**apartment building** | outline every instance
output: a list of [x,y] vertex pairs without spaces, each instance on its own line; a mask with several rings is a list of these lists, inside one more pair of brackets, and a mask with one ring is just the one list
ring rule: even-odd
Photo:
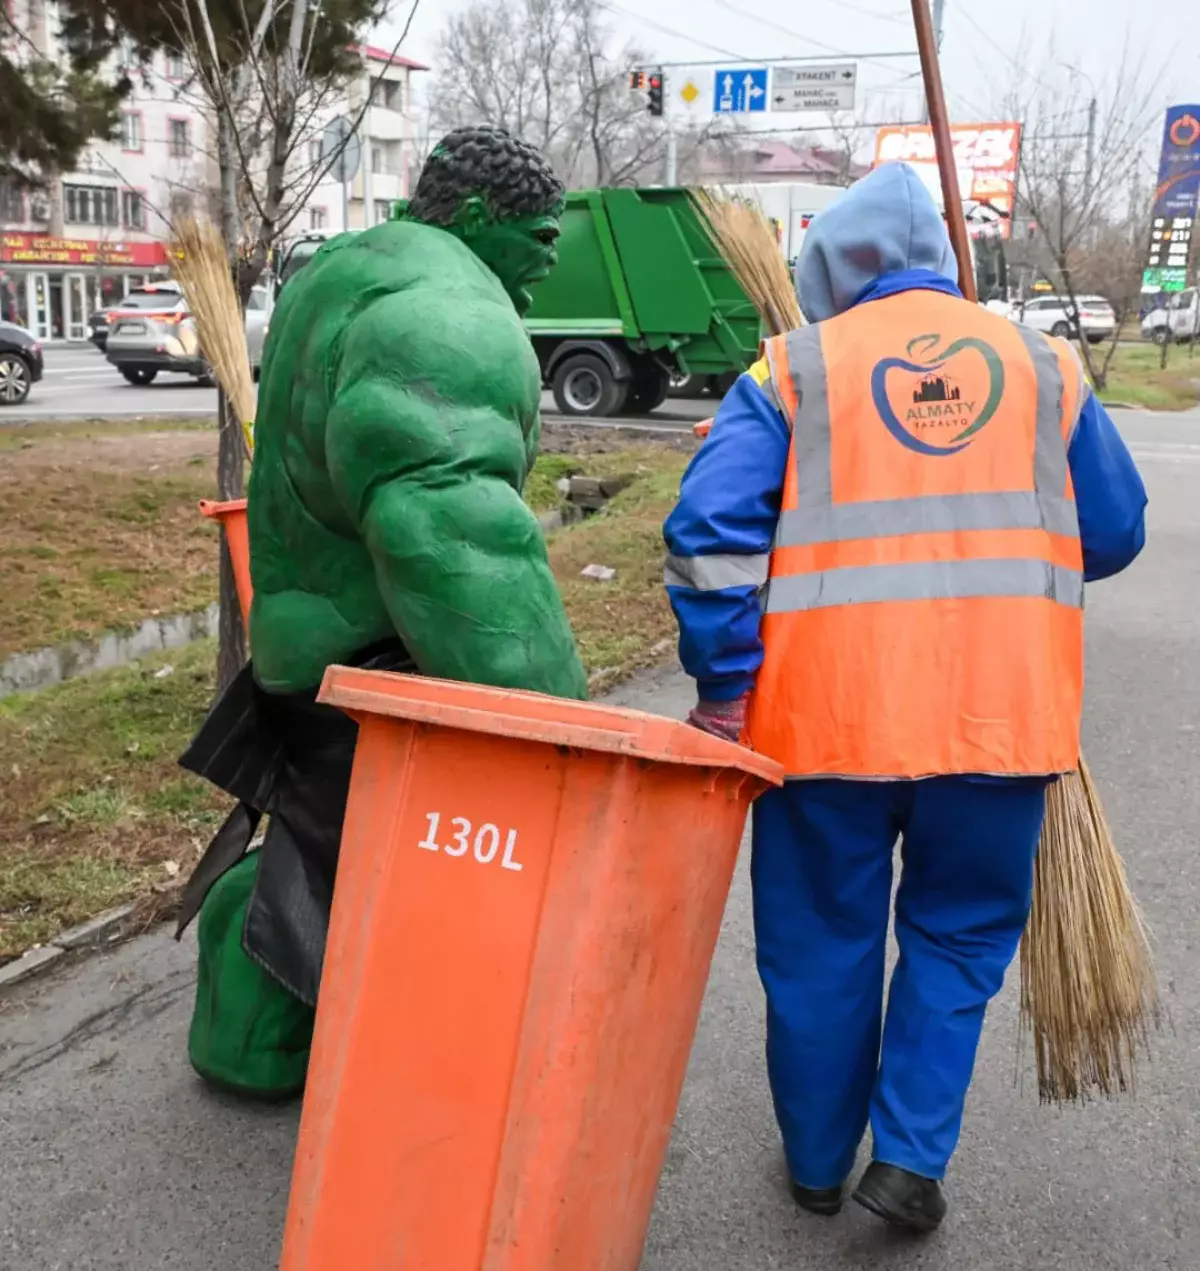
[[[370,97],[358,128],[360,160],[355,178],[345,185],[331,178],[317,184],[292,228],[293,233],[312,231],[339,232],[346,228],[363,229],[387,219],[394,200],[408,197],[415,170],[421,165],[412,75],[430,69],[424,64],[377,47],[365,46],[360,49],[365,64],[362,76],[350,85],[344,97],[327,112],[326,123],[339,115],[355,121]],[[321,141],[314,136],[310,161],[319,160]]]
[[[115,141],[93,141],[79,157],[75,170],[55,177],[46,191],[29,194],[0,186],[0,313],[14,316],[41,340],[84,340],[91,311],[115,303],[130,286],[167,273],[167,218],[205,201],[214,179],[208,124],[187,87],[187,72],[181,60],[158,53],[146,67],[131,66],[134,89],[122,106],[120,135]],[[10,0],[13,19],[21,34],[47,57],[56,57],[58,16],[51,0]]]

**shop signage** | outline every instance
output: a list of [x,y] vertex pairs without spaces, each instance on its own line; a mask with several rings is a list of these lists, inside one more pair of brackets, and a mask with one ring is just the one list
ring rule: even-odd
[[0,261],[16,264],[49,265],[154,267],[167,264],[167,254],[162,242],[125,242],[59,238],[23,232],[6,232],[0,235]]

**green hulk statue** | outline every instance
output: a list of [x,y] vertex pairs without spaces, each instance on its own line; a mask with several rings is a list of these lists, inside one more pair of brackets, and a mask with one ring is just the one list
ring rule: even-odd
[[[356,730],[349,718],[314,701],[325,667],[336,662],[583,698],[587,685],[536,522],[520,493],[539,444],[540,371],[520,318],[530,304],[528,289],[555,265],[564,189],[539,153],[495,127],[453,131],[433,150],[402,218],[327,242],[280,293],[262,372],[248,503],[254,600],[250,624],[252,662],[219,701],[181,761],[240,800],[187,883],[179,931],[199,912],[200,969],[188,1055],[209,1082],[246,1094],[280,1098],[299,1091],[304,1082]],[[270,817],[261,847],[246,854],[263,813]]]

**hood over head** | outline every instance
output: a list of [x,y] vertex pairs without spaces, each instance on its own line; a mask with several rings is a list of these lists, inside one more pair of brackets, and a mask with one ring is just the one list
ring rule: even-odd
[[877,167],[816,216],[807,231],[795,271],[800,307],[808,322],[828,319],[849,309],[865,289],[884,275],[912,269],[930,270],[954,282],[958,273],[955,256],[941,212],[915,172],[905,163],[890,163]]

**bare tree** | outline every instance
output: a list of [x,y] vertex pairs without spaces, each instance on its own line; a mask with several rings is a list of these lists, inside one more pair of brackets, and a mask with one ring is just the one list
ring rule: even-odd
[[1114,349],[1109,348],[1101,361],[1081,332],[1078,296],[1091,291],[1102,291],[1117,313],[1112,346],[1140,288],[1140,254],[1146,248],[1144,209],[1131,205],[1131,191],[1160,112],[1161,76],[1148,72],[1145,58],[1130,52],[1115,75],[1098,84],[1049,55],[1045,63],[1024,73],[1005,101],[1006,117],[1024,120],[1017,215],[1035,226],[1031,254],[1043,256],[1045,277],[1065,303],[1074,338],[1078,341],[1089,375],[1097,387],[1104,388]]
[[[475,0],[448,20],[438,44],[439,79],[429,108],[435,132],[482,121],[502,126],[545,152],[568,186],[627,185],[659,181],[665,160],[667,136],[663,120],[650,117],[644,95],[629,88],[629,70],[652,66],[651,55],[634,45],[616,46],[598,0]],[[706,133],[690,130],[680,136],[680,164],[685,166]]]

